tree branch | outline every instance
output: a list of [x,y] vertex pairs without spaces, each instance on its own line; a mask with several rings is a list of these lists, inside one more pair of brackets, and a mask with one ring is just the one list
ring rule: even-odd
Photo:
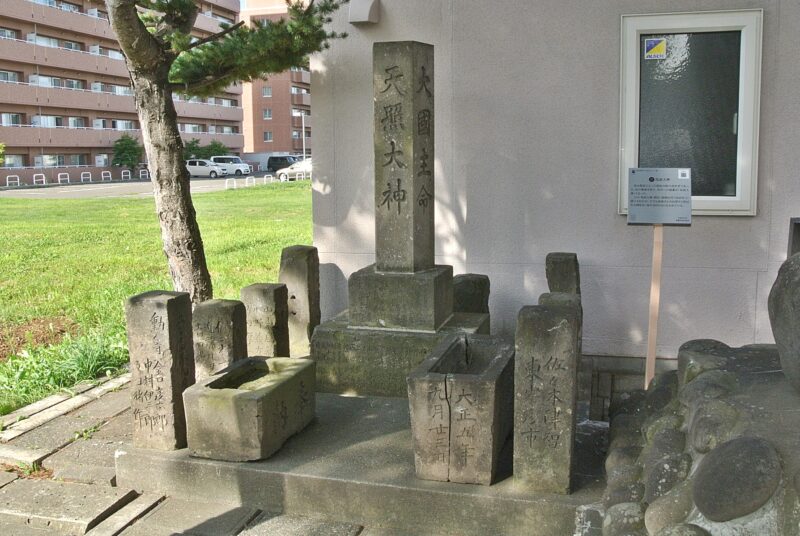
[[207,87],[214,85],[220,81],[233,75],[234,69],[232,68],[227,72],[213,76],[209,76],[199,82],[195,82],[191,84],[187,83],[171,83],[170,88],[175,91],[178,91],[183,93],[192,94]]
[[121,48],[130,63],[139,68],[151,68],[158,62],[163,60],[163,50],[160,42],[152,35],[148,31],[140,19],[135,0],[106,0],[110,22],[115,32]]
[[219,32],[194,42],[185,50],[188,51],[193,49],[204,44],[217,40],[234,31],[240,27],[244,25],[245,21],[241,21],[231,26],[230,26]]

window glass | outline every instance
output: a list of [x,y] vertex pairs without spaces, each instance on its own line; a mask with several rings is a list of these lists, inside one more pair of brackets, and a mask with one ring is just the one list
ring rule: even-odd
[[0,125],[5,126],[22,125],[22,115],[19,113],[2,113],[0,116]]
[[270,108],[267,108],[263,109],[263,119],[266,120],[271,120],[272,118],[272,109]]
[[273,135],[272,131],[264,131],[263,136],[263,141],[266,142],[272,142],[273,140]]
[[0,28],[0,38],[15,39],[17,39],[18,34],[16,30],[5,28]]
[[25,159],[24,155],[19,155],[5,154],[4,159],[3,167],[10,168],[20,167],[24,167],[25,163]]
[[271,86],[264,86],[262,89],[262,97],[272,97],[272,90]]
[[17,82],[19,81],[19,73],[10,71],[0,70],[0,81]]

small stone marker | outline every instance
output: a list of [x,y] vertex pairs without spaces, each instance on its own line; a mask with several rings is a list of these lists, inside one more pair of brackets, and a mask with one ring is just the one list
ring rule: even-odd
[[131,406],[134,424],[133,443],[135,447],[168,450],[180,449],[186,447],[186,426],[182,395],[183,390],[193,384],[195,376],[191,324],[191,301],[188,293],[160,291],[151,291],[129,298],[126,303],[127,331],[131,373]]
[[378,42],[373,45],[374,128],[375,162],[376,266],[378,272],[416,272],[434,267],[434,51],[432,45],[409,41],[399,42]]
[[514,352],[512,347],[491,336],[457,334],[444,339],[407,378],[416,472],[418,478],[434,480],[490,485],[496,474],[501,452],[510,434],[513,423],[513,368]]
[[461,274],[453,277],[453,311],[465,313],[489,313],[489,309],[490,281],[488,276],[480,274]]
[[558,252],[551,252],[546,257],[546,276],[550,292],[561,292],[580,295],[580,275],[578,259],[576,253]]
[[575,435],[578,355],[578,312],[573,305],[540,305],[523,307],[519,313],[516,334],[514,422],[514,479],[532,492],[569,493],[571,489],[571,473]]
[[288,357],[290,353],[288,319],[288,290],[285,284],[254,284],[241,289],[241,300],[245,306],[247,315],[247,346],[249,354],[253,356],[274,357]]
[[289,357],[300,357],[310,355],[310,341],[315,327],[319,324],[321,319],[319,277],[319,260],[317,248],[310,246],[297,245],[285,248],[282,252],[279,276],[279,281],[287,286],[288,294],[288,318],[290,345]]
[[245,306],[242,302],[234,300],[211,299],[196,305],[192,318],[196,379],[198,381],[207,377],[248,356],[246,314]]

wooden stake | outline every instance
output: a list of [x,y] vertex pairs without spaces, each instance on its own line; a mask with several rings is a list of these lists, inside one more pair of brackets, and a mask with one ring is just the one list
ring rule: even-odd
[[656,354],[656,347],[660,300],[661,274],[662,264],[663,242],[663,224],[655,224],[653,227],[653,248],[651,281],[649,315],[648,336],[648,341],[645,372],[644,388],[647,389],[655,374]]

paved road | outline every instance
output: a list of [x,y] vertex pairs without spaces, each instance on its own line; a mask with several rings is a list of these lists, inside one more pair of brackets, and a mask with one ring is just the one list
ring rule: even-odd
[[[55,199],[67,199],[129,196],[148,197],[153,195],[152,183],[148,182],[126,182],[122,183],[73,184],[75,185],[40,188],[33,188],[15,189],[0,191],[0,198]],[[193,179],[191,183],[191,193],[202,193],[225,189],[225,179],[212,180],[200,179]],[[244,179],[240,178],[236,180],[239,186],[243,186]],[[259,184],[261,180],[259,176]]]

